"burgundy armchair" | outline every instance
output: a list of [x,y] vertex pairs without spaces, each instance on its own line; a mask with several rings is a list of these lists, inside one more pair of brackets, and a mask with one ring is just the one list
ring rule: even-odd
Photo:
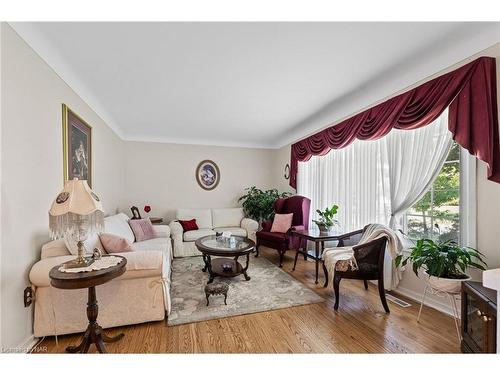
[[282,214],[293,213],[292,226],[286,233],[281,233],[271,232],[272,221],[267,221],[262,223],[262,229],[256,233],[256,258],[259,254],[259,247],[264,246],[278,250],[280,256],[279,267],[282,267],[283,256],[287,250],[296,249],[300,247],[300,238],[289,235],[292,230],[303,230],[308,229],[309,222],[310,206],[311,200],[305,197],[297,195],[291,197],[277,199],[274,204],[274,209],[275,213]]

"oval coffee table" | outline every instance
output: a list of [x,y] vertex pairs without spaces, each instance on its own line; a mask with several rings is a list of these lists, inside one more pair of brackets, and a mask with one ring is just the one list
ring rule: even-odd
[[[214,235],[198,238],[195,243],[198,250],[202,253],[205,264],[203,272],[209,271],[209,283],[213,283],[215,276],[224,277],[234,277],[243,274],[246,281],[251,280],[247,274],[247,270],[249,265],[249,254],[255,250],[255,242],[245,237],[236,236],[232,236],[230,241],[218,241]],[[238,257],[246,255],[246,264],[244,268],[238,261]],[[219,258],[211,258],[216,255]]]

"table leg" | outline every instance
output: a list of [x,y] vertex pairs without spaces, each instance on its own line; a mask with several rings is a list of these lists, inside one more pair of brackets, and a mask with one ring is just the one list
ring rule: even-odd
[[324,273],[325,279],[325,281],[323,287],[325,287],[325,289],[328,285],[328,271],[324,262],[325,261],[322,261],[322,265]]
[[249,266],[249,253],[247,253],[246,256],[246,264],[244,268],[243,269],[243,274],[245,278],[246,281],[249,281],[251,279],[247,274],[247,270]]
[[89,323],[81,343],[77,346],[67,346],[66,351],[70,353],[87,353],[92,343],[96,344],[97,350],[101,353],[106,353],[104,342],[115,342],[124,337],[123,333],[113,337],[107,336],[103,331],[102,327],[97,323],[98,309],[98,303],[97,303],[95,286],[93,286],[88,288],[88,292],[87,315]]
[[320,248],[320,244],[319,242],[315,242],[315,280],[315,284],[318,284],[319,264]]
[[109,336],[103,331],[102,330],[101,334],[104,342],[107,343],[116,342],[120,340],[120,339],[124,337],[124,333],[121,333],[115,336]]
[[207,258],[205,254],[202,255],[204,263],[204,267],[202,268],[202,272],[206,272],[208,268],[207,263]]
[[212,271],[211,262],[211,258],[208,254],[207,257],[206,255],[207,259],[206,266],[209,273],[209,281],[206,283],[208,284],[212,283],[214,281],[215,275]]
[[[75,346],[74,345],[70,346],[67,347],[66,350],[68,353],[75,353],[82,352],[82,350],[87,344],[88,342],[88,346],[90,346],[89,337],[90,333],[88,329],[88,327],[86,331],[87,332],[85,332],[81,342],[79,345]],[[88,348],[87,348],[85,352],[89,351],[88,350]]]
[[300,239],[299,244],[299,246],[297,250],[296,251],[294,262],[293,268],[292,271],[295,271],[296,265],[298,258],[299,254],[301,251],[301,247],[303,243],[302,239]]

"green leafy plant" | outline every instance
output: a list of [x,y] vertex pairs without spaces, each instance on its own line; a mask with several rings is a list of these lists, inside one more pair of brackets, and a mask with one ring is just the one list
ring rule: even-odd
[[259,222],[270,220],[274,217],[274,208],[273,206],[275,201],[280,198],[285,198],[291,196],[291,193],[285,192],[280,193],[277,189],[262,190],[254,186],[245,189],[246,193],[238,199],[238,203],[242,201],[242,205],[245,215]]
[[313,220],[313,222],[317,224],[319,227],[323,227],[328,228],[338,224],[338,221],[333,218],[337,213],[338,211],[338,205],[334,204],[331,208],[326,207],[324,211],[322,211],[318,209],[315,211],[317,212],[319,216],[319,220]]
[[401,255],[398,255],[395,260],[396,266],[404,266],[411,261],[413,272],[418,276],[418,270],[424,268],[429,275],[441,278],[462,279],[467,277],[466,272],[467,267],[475,268],[481,270],[485,270],[486,264],[482,257],[484,255],[475,249],[468,247],[461,247],[453,240],[446,241],[437,243],[430,239],[421,239],[416,241],[416,245],[411,248],[411,252],[409,256],[405,258]]

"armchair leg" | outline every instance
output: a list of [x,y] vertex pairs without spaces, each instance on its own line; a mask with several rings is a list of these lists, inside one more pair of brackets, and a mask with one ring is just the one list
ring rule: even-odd
[[258,257],[259,255],[259,245],[256,245],[255,250],[255,257]]
[[367,280],[363,280],[364,284],[365,290],[368,290],[368,285]]
[[334,310],[338,310],[339,304],[339,296],[340,298],[339,288],[341,279],[342,278],[336,275],[335,275],[333,280],[334,284],[335,299]]
[[299,252],[300,249],[297,249],[296,252],[295,256],[294,263],[292,271],[295,271],[296,266],[298,258]]
[[279,267],[282,268],[282,264],[284,256],[284,251],[279,251]]
[[324,262],[324,261],[321,262],[322,264],[325,280],[323,287],[325,287],[325,289],[328,285],[328,271]]
[[385,289],[384,285],[383,274],[380,278],[379,276],[378,285],[379,293],[382,304],[386,313],[390,313],[390,310],[387,303],[385,293]]

